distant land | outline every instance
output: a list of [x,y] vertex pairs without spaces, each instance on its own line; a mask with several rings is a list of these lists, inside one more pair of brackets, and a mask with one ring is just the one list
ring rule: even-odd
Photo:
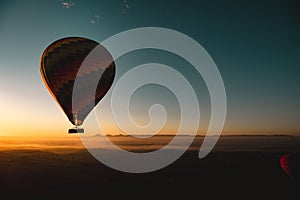
[[[281,158],[288,153],[300,159],[300,137],[288,135],[221,135],[215,147],[205,158],[199,159],[198,152],[204,137],[198,135],[188,150],[177,160],[163,169],[148,173],[134,174],[118,171],[103,164],[91,155],[82,142],[79,136],[66,137],[0,137],[0,191],[3,196],[8,194],[11,198],[50,199],[58,198],[77,199],[93,198],[105,194],[118,198],[120,193],[127,198],[132,196],[134,190],[156,199],[160,195],[167,195],[172,199],[191,191],[193,196],[201,188],[201,196],[208,196],[213,199],[217,199],[221,192],[222,198],[235,199],[263,199],[270,199],[275,198],[288,199],[299,198],[299,176],[289,176],[280,165]],[[148,152],[165,146],[175,135],[159,135],[145,139],[136,138],[122,135],[108,136],[110,140],[121,148],[134,152]],[[101,141],[104,136],[98,135],[90,138]],[[173,150],[180,149],[180,141]],[[299,170],[293,174],[299,174]]]

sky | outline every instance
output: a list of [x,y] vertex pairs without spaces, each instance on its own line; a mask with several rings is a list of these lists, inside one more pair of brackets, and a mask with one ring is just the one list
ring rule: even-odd
[[[88,1],[66,1],[62,0],[40,1],[36,0],[20,1],[8,1],[2,0],[0,4],[0,116],[1,136],[68,136],[67,131],[72,125],[45,86],[40,75],[40,58],[45,48],[58,39],[70,36],[80,36],[100,42],[120,32],[139,27],[162,27],[178,31],[191,37],[204,47],[218,67],[225,86],[227,99],[227,114],[222,134],[300,134],[300,55],[300,24],[299,3],[290,0],[274,1],[269,0],[257,1],[214,1],[148,1],[144,0]],[[172,54],[156,50],[142,50],[124,55],[116,61],[117,72],[115,80],[138,64],[153,62],[168,64],[188,78],[196,93],[201,111],[199,133],[205,133],[210,117],[210,105],[208,92],[203,80],[188,63]],[[163,133],[174,133],[180,120],[180,112],[176,98],[168,89],[158,85],[146,85],[137,90],[131,100],[130,108],[132,112],[132,118],[141,126],[149,122],[147,111],[152,104],[160,103],[165,106],[168,117]],[[120,134],[119,130],[111,119],[108,100],[104,98],[82,124],[88,133],[97,133],[100,125],[102,134]]]

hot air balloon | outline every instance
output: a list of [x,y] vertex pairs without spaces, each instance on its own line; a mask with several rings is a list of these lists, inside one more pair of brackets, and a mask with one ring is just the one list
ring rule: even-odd
[[[40,66],[40,72],[45,85],[55,100],[61,108],[69,120],[75,127],[69,129],[68,133],[83,133],[84,129],[80,127],[87,116],[108,91],[112,85],[115,75],[115,64],[111,55],[107,50],[97,42],[90,39],[79,37],[66,37],[58,40],[49,45],[44,51],[41,57]],[[76,82],[80,90],[77,92],[76,96],[73,95],[74,83]],[[87,60],[86,59],[94,49],[98,50]],[[92,85],[96,85],[96,91],[92,89]],[[96,77],[101,77],[100,80]]]
[[280,165],[281,167],[285,172],[288,176],[296,179],[300,178],[300,155],[299,155],[292,153],[284,153],[280,158]]

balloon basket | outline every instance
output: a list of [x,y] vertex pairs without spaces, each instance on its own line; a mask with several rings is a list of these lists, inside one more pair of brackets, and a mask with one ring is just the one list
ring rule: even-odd
[[70,134],[77,133],[84,133],[84,129],[82,128],[74,127],[76,128],[72,128],[68,130],[69,135]]

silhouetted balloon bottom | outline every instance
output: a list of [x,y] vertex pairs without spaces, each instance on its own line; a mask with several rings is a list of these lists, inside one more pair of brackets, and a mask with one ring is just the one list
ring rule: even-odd
[[68,132],[69,134],[76,133],[84,133],[84,129],[82,128],[74,127],[76,128],[69,129]]

